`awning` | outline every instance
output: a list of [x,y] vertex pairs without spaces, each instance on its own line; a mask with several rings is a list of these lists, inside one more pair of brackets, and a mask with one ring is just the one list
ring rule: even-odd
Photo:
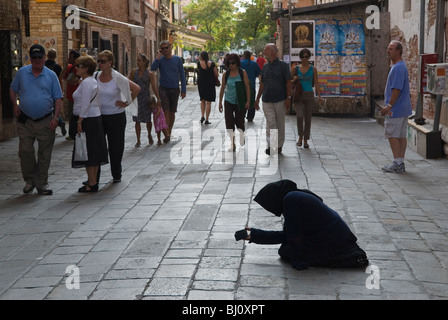
[[203,48],[208,41],[215,41],[214,37],[208,34],[189,29],[185,27],[173,24],[165,20],[162,22],[162,26],[173,31],[171,35],[175,43],[182,45],[192,46],[198,48]]

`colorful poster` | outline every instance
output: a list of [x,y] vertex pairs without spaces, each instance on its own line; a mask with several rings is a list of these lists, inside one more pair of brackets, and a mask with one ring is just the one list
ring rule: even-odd
[[316,20],[316,60],[319,73],[319,84],[322,96],[339,96],[341,84],[340,80],[340,64],[339,49],[338,45],[339,41],[339,34],[338,21],[329,19]]
[[311,53],[311,57],[310,62],[315,62],[315,21],[290,21],[290,62],[300,61],[299,53],[303,48],[309,49]]
[[339,53],[338,42],[339,44],[339,37],[338,20],[322,19],[316,21],[316,55],[338,55]]
[[363,20],[361,19],[347,19],[338,21],[339,29],[339,51],[341,55],[365,55],[365,36]]
[[23,65],[27,65],[31,63],[29,55],[29,50],[33,44],[39,44],[44,47],[44,48],[47,53],[50,48],[58,49],[57,48],[57,39],[53,37],[46,38],[26,37],[23,42],[22,45],[22,63]]
[[343,20],[325,19],[316,20],[315,36],[316,40],[316,63],[319,73],[319,84],[322,96],[361,96],[366,94],[367,80],[367,70],[365,58],[365,36],[363,19],[347,19]]

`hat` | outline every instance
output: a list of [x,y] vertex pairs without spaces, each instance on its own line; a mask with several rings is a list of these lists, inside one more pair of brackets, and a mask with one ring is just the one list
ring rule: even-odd
[[45,50],[41,45],[37,44],[36,44],[32,46],[31,47],[29,53],[31,58],[42,58],[45,54]]

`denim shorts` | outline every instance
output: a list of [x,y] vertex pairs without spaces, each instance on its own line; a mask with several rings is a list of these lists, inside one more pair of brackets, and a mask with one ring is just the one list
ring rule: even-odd
[[385,129],[385,136],[387,139],[392,138],[406,138],[407,136],[407,128],[408,120],[407,116],[402,118],[386,118],[384,123]]

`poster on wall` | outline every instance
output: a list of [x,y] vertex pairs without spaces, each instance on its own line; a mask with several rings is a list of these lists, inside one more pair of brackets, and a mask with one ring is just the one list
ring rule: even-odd
[[341,95],[346,96],[361,96],[366,94],[367,79],[366,75],[367,69],[366,64],[365,39],[364,24],[362,19],[347,19],[338,21],[339,29],[340,50],[341,78]]
[[50,48],[56,49],[57,51],[57,39],[53,37],[47,37],[49,38],[41,37],[40,38],[34,37],[26,37],[23,42],[22,45],[22,63],[23,65],[27,65],[31,63],[29,55],[29,48],[35,44],[38,44],[45,48],[46,54]]
[[299,56],[300,51],[305,48],[310,50],[311,54],[310,62],[315,62],[315,21],[310,20],[302,21],[290,21],[290,62],[296,62],[301,60]]
[[316,65],[319,71],[319,83],[322,96],[339,96],[341,87],[340,66],[339,37],[338,21],[329,19],[321,19],[316,21]]
[[347,19],[343,20],[327,19],[316,20],[316,64],[319,71],[319,83],[322,96],[361,96],[366,94],[366,76],[365,37],[363,19]]

